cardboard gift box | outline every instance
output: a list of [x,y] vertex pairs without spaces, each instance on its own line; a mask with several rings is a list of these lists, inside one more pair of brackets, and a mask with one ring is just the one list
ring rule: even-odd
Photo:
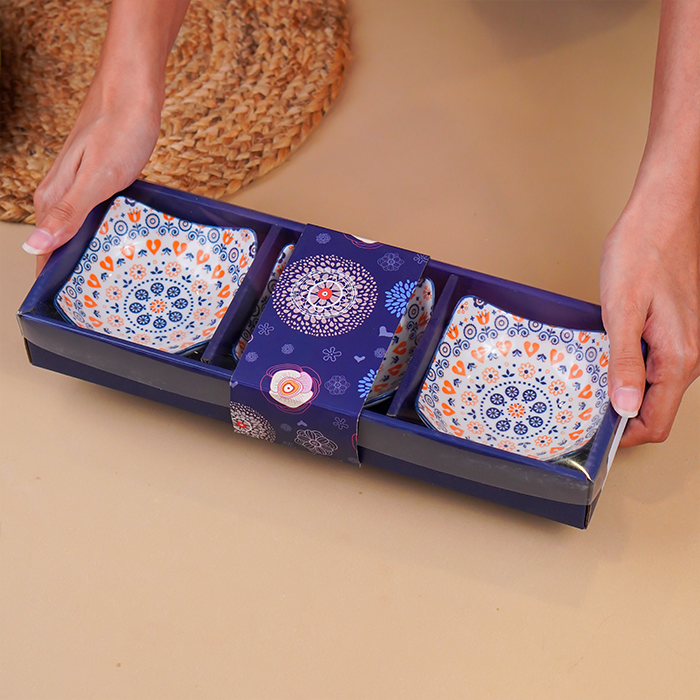
[[[277,340],[256,336],[252,344],[257,362],[236,362],[232,352],[261,296],[280,251],[291,242],[296,246],[289,265],[302,273],[308,259],[321,263],[335,256],[358,266],[369,255],[376,259],[378,246],[399,257],[395,248],[139,181],[119,194],[175,217],[201,225],[250,228],[257,234],[258,254],[206,346],[184,355],[164,352],[68,323],[57,310],[53,300],[85,252],[114,198],[92,210],[77,235],[53,254],[17,313],[31,364],[228,422],[240,433],[251,415],[270,429],[249,434],[332,457],[382,468],[581,528],[587,527],[609,470],[623,424],[608,403],[594,437],[582,452],[556,461],[540,461],[439,432],[425,426],[415,410],[416,397],[454,309],[461,298],[470,294],[519,316],[550,325],[586,331],[604,331],[598,306],[436,261],[419,254],[401,250],[405,283],[415,284],[422,274],[434,281],[434,311],[395,395],[389,400],[366,407],[362,391],[323,392],[323,379],[312,367],[325,338],[331,337],[340,363],[333,369],[369,377],[382,359],[374,351],[376,328],[391,328],[386,304],[367,305],[366,318],[349,317],[348,326],[336,331],[310,330],[292,319],[293,311],[284,307],[284,290],[276,289],[259,322],[267,329],[277,326]],[[284,403],[275,392],[280,377],[302,375],[311,383],[302,405]],[[369,298],[389,298],[391,280],[380,274],[373,289],[364,288]],[[273,355],[281,347],[294,347],[294,359]],[[330,427],[315,431],[322,423]]]

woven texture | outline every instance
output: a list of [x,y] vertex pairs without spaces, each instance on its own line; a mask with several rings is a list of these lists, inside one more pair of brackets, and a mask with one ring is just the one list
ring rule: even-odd
[[[337,98],[349,59],[349,31],[345,0],[193,0],[168,64],[160,140],[142,176],[147,180],[219,199],[230,194],[283,162],[302,143]],[[2,67],[0,71],[0,220],[34,222],[33,193],[69,134],[94,72],[107,22],[109,4],[104,0],[0,0],[0,45],[2,49]]]

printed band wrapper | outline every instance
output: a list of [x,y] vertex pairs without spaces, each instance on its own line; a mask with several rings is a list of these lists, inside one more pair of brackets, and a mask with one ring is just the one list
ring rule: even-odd
[[231,417],[234,430],[239,433],[352,463],[358,463],[357,429],[360,412],[408,302],[429,260],[428,256],[310,225],[304,228],[293,254],[280,279],[231,378]]

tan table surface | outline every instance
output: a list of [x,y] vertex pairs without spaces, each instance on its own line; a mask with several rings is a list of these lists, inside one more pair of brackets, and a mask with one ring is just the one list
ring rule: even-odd
[[[12,316],[32,281],[33,261],[19,249],[29,227],[1,226],[0,413],[0,695],[7,700],[31,698],[694,698],[700,687],[700,382],[687,393],[670,439],[665,444],[625,450],[617,458],[589,530],[583,532],[368,467],[356,468],[234,435],[227,425],[29,366]],[[658,19],[657,3],[419,2],[404,0],[352,0],[355,58],[344,95],[320,129],[287,164],[234,198],[238,204],[424,251],[432,257],[596,302],[599,246],[626,201],[645,139]]]

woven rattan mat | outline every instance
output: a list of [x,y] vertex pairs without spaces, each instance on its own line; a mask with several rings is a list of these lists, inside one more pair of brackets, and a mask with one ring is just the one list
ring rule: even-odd
[[[143,175],[147,180],[218,199],[230,194],[280,164],[303,142],[337,97],[349,59],[349,32],[345,0],[193,0],[168,64],[166,97],[160,139]],[[93,74],[107,22],[107,0],[0,0],[0,45],[3,53],[0,74],[0,220],[34,222],[33,194],[70,131]]]

